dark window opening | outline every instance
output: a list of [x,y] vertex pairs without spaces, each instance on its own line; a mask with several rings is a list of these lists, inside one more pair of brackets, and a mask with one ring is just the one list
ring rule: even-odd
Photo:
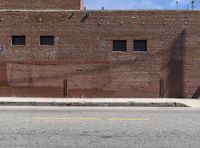
[[25,45],[26,44],[26,40],[25,36],[12,36],[12,45]]
[[147,40],[135,40],[134,43],[134,51],[147,51]]
[[40,45],[54,45],[54,36],[40,36]]
[[127,51],[127,45],[125,44],[127,44],[126,41],[127,40],[114,40],[113,43],[113,51]]

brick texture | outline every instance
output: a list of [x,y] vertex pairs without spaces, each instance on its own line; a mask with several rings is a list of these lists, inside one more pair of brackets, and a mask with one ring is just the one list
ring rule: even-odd
[[[68,81],[68,97],[178,97],[182,98],[187,97],[200,96],[198,92],[200,85],[200,18],[200,11],[73,11],[42,11],[26,11],[0,11],[0,45],[1,49],[0,54],[0,69],[1,71],[0,96],[26,96],[63,97],[63,81],[66,77]],[[127,40],[127,52],[112,52],[112,40]],[[139,52],[133,51],[133,40],[147,40],[148,52]],[[55,35],[55,46],[39,46],[40,35]],[[11,46],[11,39],[12,35],[26,35],[26,46]]]
[[84,8],[83,1],[84,0],[0,0],[0,9],[68,9],[79,10]]

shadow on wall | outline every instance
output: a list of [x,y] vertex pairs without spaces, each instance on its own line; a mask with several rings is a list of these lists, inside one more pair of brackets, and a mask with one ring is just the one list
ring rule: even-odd
[[8,86],[7,79],[7,70],[6,63],[0,63],[0,87]]
[[184,60],[185,50],[186,34],[186,30],[184,29],[177,37],[173,42],[169,49],[168,50],[167,58],[165,60],[166,62],[165,67],[167,70],[168,76],[167,74],[165,90],[165,95],[166,97],[175,98],[183,98],[184,90]]
[[192,97],[194,99],[200,98],[200,87],[198,87],[198,88],[195,92]]

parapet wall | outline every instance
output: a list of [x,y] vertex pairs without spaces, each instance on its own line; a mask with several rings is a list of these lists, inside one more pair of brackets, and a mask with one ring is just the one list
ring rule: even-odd
[[83,0],[0,0],[0,9],[54,9],[71,10],[79,10],[83,9]]

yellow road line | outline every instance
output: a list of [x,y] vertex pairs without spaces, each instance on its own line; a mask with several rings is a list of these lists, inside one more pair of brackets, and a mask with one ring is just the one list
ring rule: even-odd
[[87,121],[92,120],[90,121],[95,120],[105,120],[120,121],[147,121],[150,119],[140,118],[73,118],[59,117],[35,117],[32,119],[37,120],[82,120]]

